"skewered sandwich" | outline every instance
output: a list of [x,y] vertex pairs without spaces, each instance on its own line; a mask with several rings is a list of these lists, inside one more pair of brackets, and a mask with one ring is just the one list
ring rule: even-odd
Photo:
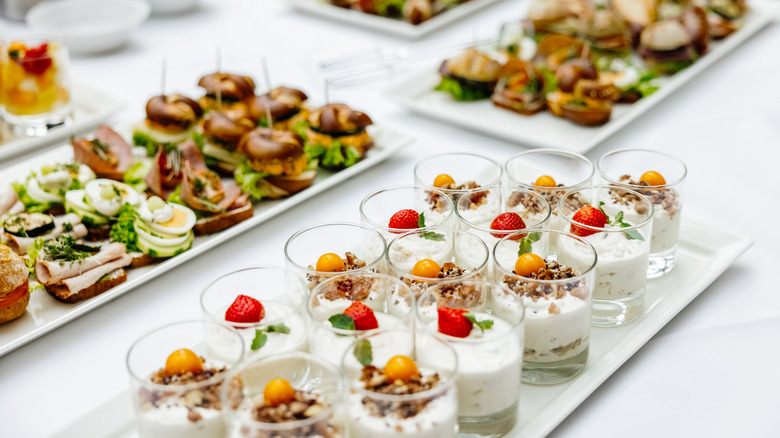
[[162,95],[152,97],[146,104],[146,118],[143,123],[139,125],[133,135],[134,145],[147,147],[151,151],[156,150],[157,145],[167,143],[177,143],[190,138],[198,122],[203,115],[203,109],[197,102],[185,96],[178,94]]
[[267,115],[269,111],[273,121],[273,128],[279,130],[290,130],[295,127],[296,123],[306,118],[309,112],[304,105],[308,97],[303,91],[293,88],[281,86],[273,89],[267,93],[261,95],[248,97],[245,101],[247,105],[249,118],[257,124],[261,126],[268,127]]
[[254,94],[255,83],[251,77],[234,74],[221,72],[217,72],[201,77],[198,82],[198,86],[205,88],[206,94],[198,101],[202,107],[207,110],[223,109],[221,107],[232,108],[238,106],[243,106],[243,101]]
[[308,126],[305,130],[306,146],[305,153],[310,160],[318,160],[319,164],[326,168],[337,169],[353,166],[364,157],[367,151],[373,147],[374,141],[365,128],[373,123],[370,117],[343,104],[327,104],[311,112],[307,120]]
[[462,54],[450,59],[443,61],[439,69],[439,73],[442,79],[435,90],[449,92],[456,100],[466,101],[490,98],[497,84],[501,64],[487,55],[473,48],[469,48]]

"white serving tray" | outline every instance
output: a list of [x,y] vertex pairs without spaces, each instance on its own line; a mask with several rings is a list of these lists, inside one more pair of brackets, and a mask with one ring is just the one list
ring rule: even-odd
[[[196,237],[190,250],[157,264],[141,268],[127,270],[127,281],[96,297],[74,304],[60,303],[43,290],[33,292],[26,312],[22,317],[0,326],[0,357],[89,312],[199,255],[326,190],[338,186],[348,179],[376,165],[413,141],[411,136],[384,126],[373,125],[368,128],[375,141],[375,146],[367,153],[366,158],[355,165],[338,172],[319,170],[314,183],[311,187],[288,198],[277,200],[265,200],[255,203],[253,217],[221,232],[205,236]],[[69,144],[62,146],[3,171],[0,177],[0,191],[10,187],[11,182],[24,179],[31,170],[39,168],[42,164],[68,161],[73,159],[72,148]],[[127,134],[133,130],[129,127],[119,133]]]
[[51,146],[71,136],[94,128],[124,108],[125,104],[108,95],[81,83],[72,82],[73,110],[73,121],[69,124],[51,128],[45,136],[33,137],[21,137],[8,133],[7,126],[0,126],[4,131],[3,138],[0,142],[0,164],[11,157],[32,152],[47,146]]
[[767,0],[751,0],[744,27],[722,41],[711,44],[710,52],[686,69],[670,77],[657,92],[633,104],[616,104],[611,119],[607,124],[599,127],[584,127],[554,116],[548,110],[529,117],[495,106],[488,100],[469,102],[454,101],[449,94],[432,90],[440,80],[438,69],[441,60],[419,73],[394,85],[385,93],[385,97],[398,103],[417,113],[449,124],[528,146],[563,149],[580,153],[585,153],[633,121],[725,56],[769,24],[780,10],[780,3]]
[[404,20],[379,16],[335,6],[323,0],[287,0],[294,8],[303,11],[326,18],[340,21],[378,31],[408,38],[418,39],[464,18],[472,15],[477,11],[502,0],[471,0],[441,13],[418,25],[414,25]]
[[[575,409],[614,372],[733,263],[754,242],[746,237],[683,218],[677,265],[669,275],[648,282],[645,299],[645,312],[639,319],[623,327],[611,328],[593,328],[591,335],[590,357],[584,370],[578,377],[566,383],[550,386],[522,385],[519,421],[508,437],[542,437],[548,434]],[[134,422],[134,411],[129,390],[126,390],[104,403],[96,401],[94,410],[56,434],[57,438],[105,437],[120,438],[137,438]]]

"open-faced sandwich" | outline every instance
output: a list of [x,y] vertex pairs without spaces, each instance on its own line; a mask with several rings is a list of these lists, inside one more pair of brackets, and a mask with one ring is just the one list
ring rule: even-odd
[[95,133],[93,139],[89,140],[85,138],[78,139],[74,138],[71,141],[76,162],[88,166],[98,177],[122,181],[125,173],[134,163],[132,148],[119,134],[107,125],[100,125]]

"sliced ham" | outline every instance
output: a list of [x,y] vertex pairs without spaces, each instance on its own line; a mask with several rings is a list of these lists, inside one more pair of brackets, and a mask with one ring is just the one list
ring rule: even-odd
[[17,201],[17,202],[13,204],[7,213],[13,214],[17,214],[25,211],[25,206],[21,201]]
[[223,184],[224,198],[220,201],[219,205],[223,208],[227,210],[233,207],[239,207],[244,205],[235,205],[240,203],[238,201],[242,194],[241,190],[233,181],[227,184]]
[[178,146],[182,154],[182,162],[188,162],[193,170],[206,170],[207,168],[204,157],[198,148],[195,142],[191,140],[187,140]]
[[57,295],[61,298],[76,294],[90,287],[99,281],[105,275],[110,273],[115,270],[129,265],[132,261],[132,257],[127,254],[123,254],[120,258],[91,269],[79,275],[64,280],[57,284],[51,285],[46,287],[57,292]]
[[75,160],[90,167],[99,177],[112,179],[122,181],[124,172],[133,164],[132,148],[117,132],[105,125],[101,125],[95,133],[94,138],[104,144],[108,147],[108,152],[112,159],[110,162],[103,159],[94,149],[91,141],[86,139],[72,139]]
[[[151,192],[167,200],[170,195],[174,190],[175,186],[179,184],[183,178],[183,172],[171,181],[164,181],[165,176],[161,167],[165,161],[162,148],[160,148],[154,158],[152,168],[146,176],[144,180]],[[188,163],[193,170],[207,170],[204,158],[194,141],[188,140],[178,146],[181,156],[181,163],[182,169]]]
[[[57,237],[61,235],[69,235],[75,238],[81,238],[87,235],[87,228],[82,224],[79,216],[72,213],[62,216],[58,217],[54,219],[55,227],[51,232],[41,236],[35,237],[21,237],[3,232],[4,238],[7,239],[7,245],[15,252],[20,255],[25,255],[28,249],[37,239],[42,237],[46,241]],[[70,232],[64,232],[63,223],[69,223],[74,227]]]
[[10,211],[13,206],[18,202],[19,202],[17,193],[13,190],[9,190],[0,194],[0,215],[4,214]]
[[69,278],[78,276],[85,272],[98,267],[121,257],[127,252],[123,243],[111,243],[102,247],[99,252],[95,254],[77,262],[45,261],[40,256],[36,263],[35,270],[38,282],[46,286],[57,283]]
[[[225,209],[218,204],[206,202],[195,194],[193,180],[198,177],[196,173],[192,168],[190,162],[184,162],[185,169],[184,173],[184,177],[181,184],[181,198],[184,203],[194,209],[211,213],[221,212]],[[215,199],[223,198],[225,193],[221,181],[215,181],[213,186],[207,182],[208,186],[205,190],[207,190],[207,199]]]

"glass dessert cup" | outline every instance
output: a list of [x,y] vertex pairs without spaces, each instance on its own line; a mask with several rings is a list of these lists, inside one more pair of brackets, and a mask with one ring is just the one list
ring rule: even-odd
[[[231,327],[211,321],[185,321],[164,326],[144,335],[133,344],[128,353],[126,362],[131,382],[131,391],[137,417],[138,433],[141,438],[220,438],[226,436],[222,407],[220,400],[221,390],[229,369],[238,365],[244,358],[244,343],[242,337]],[[181,351],[184,357],[195,355],[204,360],[201,372],[168,373],[168,365],[172,363],[172,357]]]
[[[199,299],[204,318],[234,327],[244,340],[247,358],[252,359],[292,351],[306,351],[308,333],[302,307],[309,293],[306,285],[297,273],[288,269],[272,266],[251,266],[226,273],[216,279],[204,288]],[[226,320],[226,314],[240,295],[249,297],[260,302],[262,307],[261,319],[257,322],[235,322]]]
[[[337,368],[318,357],[306,353],[294,352],[263,358],[256,361],[247,363],[229,374],[222,395],[226,421],[230,434],[224,436],[248,438],[301,437],[341,438],[347,436],[341,414],[344,388],[342,380]],[[275,417],[274,408],[268,406],[267,388],[278,383],[282,378],[295,392],[295,400],[282,406],[295,414],[292,418],[282,421]]]
[[60,42],[39,38],[26,40],[12,39],[1,46],[0,58],[0,113],[4,121],[13,133],[18,135],[35,136],[45,135],[50,127],[71,122],[70,85],[68,75],[68,51]]
[[347,271],[364,272],[384,272],[385,239],[376,231],[364,225],[343,222],[314,225],[295,233],[286,243],[284,248],[286,267],[298,273],[307,283],[308,290],[312,290],[319,284],[334,275],[331,270],[317,270],[317,263],[325,254],[334,254],[343,259],[344,267]]
[[[388,275],[365,272],[349,272],[338,274],[317,286],[307,300],[306,311],[308,319],[310,352],[339,367],[344,352],[357,337],[375,332],[379,330],[400,327],[411,327],[413,323],[413,313],[415,298],[408,286],[399,280]],[[361,321],[353,319],[353,325],[349,327],[343,325],[344,315],[357,308],[363,313],[370,313],[375,319],[375,325],[364,325]],[[335,318],[342,318],[337,322]]]
[[[525,309],[525,337],[523,361],[523,382],[533,384],[555,384],[570,380],[582,371],[588,359],[593,299],[593,290],[595,286],[597,253],[592,245],[579,236],[555,230],[539,231],[534,241],[525,243],[522,239],[528,237],[527,233],[515,233],[504,238],[494,247],[495,273],[495,283],[505,285],[522,299]],[[527,256],[519,260],[520,247],[530,245],[529,252],[538,256],[544,264],[541,274],[537,271],[530,275],[526,272],[518,276],[517,267],[530,271],[539,266],[533,266],[529,269]],[[576,248],[577,253],[582,254],[567,271],[558,264],[559,247]],[[500,296],[492,301],[492,313],[501,316],[514,302],[507,303]]]
[[424,228],[419,226],[412,228],[395,228],[391,226],[391,218],[402,210],[414,210],[416,214],[423,216],[425,228],[447,226],[454,219],[453,204],[449,197],[439,190],[425,188],[421,186],[406,185],[381,189],[367,196],[361,201],[359,209],[362,223],[378,231],[388,242],[393,239],[399,234],[415,229]]
[[[650,241],[653,225],[653,207],[649,200],[633,190],[611,186],[594,186],[570,191],[559,200],[559,209],[562,218],[568,223],[568,231],[581,237],[595,248],[597,254],[596,273],[596,281],[593,304],[593,325],[604,327],[618,326],[631,322],[642,314],[644,305],[644,295],[647,279],[646,274],[650,250]],[[601,228],[577,221],[573,216],[583,207],[602,208],[610,221]],[[564,241],[558,248],[558,262],[568,266],[577,266],[588,253],[584,251],[579,251],[578,247],[567,245],[570,241]],[[621,226],[618,220],[624,211],[617,204],[606,204],[614,195],[638,205],[637,210],[645,212],[632,220],[624,218]]]
[[429,190],[435,189],[445,193],[455,202],[462,194],[471,189],[479,187],[491,187],[500,184],[503,173],[503,168],[497,161],[481,155],[469,153],[446,153],[428,157],[421,160],[414,167],[414,181],[416,185],[422,186]]
[[[457,390],[459,399],[458,409],[460,433],[481,436],[504,436],[517,422],[522,366],[524,330],[524,305],[516,294],[504,286],[484,281],[469,279],[462,280],[456,279],[430,286],[419,299],[416,311],[416,331],[440,337],[448,342],[454,349],[458,358]],[[461,312],[466,312],[476,321],[467,332],[455,336],[441,332],[453,314],[467,318]],[[499,299],[512,304],[500,315],[488,311],[488,303]],[[477,325],[485,325],[483,330]]]
[[[420,240],[420,231],[413,231],[399,236],[389,243],[386,259],[389,274],[399,279],[408,285],[415,296],[419,297],[424,290],[431,285],[455,278],[466,279],[466,278],[485,279],[489,257],[489,251],[482,239],[470,232],[458,230],[447,230],[439,228],[432,228],[426,231],[439,235],[442,240]],[[439,269],[435,277],[426,271],[430,270],[428,261],[433,261]]]
[[[345,351],[342,361],[342,372],[346,379],[349,390],[347,415],[351,437],[390,438],[394,437],[441,438],[456,436],[458,399],[456,385],[458,359],[452,347],[439,337],[420,332],[415,333],[410,327],[380,331],[360,338]],[[417,372],[414,377],[403,376],[403,370],[398,370],[398,364],[409,366],[407,359],[412,360]],[[388,381],[400,373],[406,380]],[[365,356],[366,347],[370,346],[371,358]],[[359,363],[358,357],[364,361]]]
[[[602,156],[596,163],[603,183],[631,189],[645,196],[654,206],[653,229],[648,270],[648,278],[658,278],[671,272],[675,265],[679,231],[681,220],[683,201],[682,195],[687,171],[686,165],[680,160],[664,153],[650,150],[636,149],[624,149],[610,152]],[[652,172],[659,173],[662,177],[660,181],[645,182],[642,177]],[[624,215],[631,220],[636,212],[629,208]],[[652,174],[644,179],[651,181]]]

